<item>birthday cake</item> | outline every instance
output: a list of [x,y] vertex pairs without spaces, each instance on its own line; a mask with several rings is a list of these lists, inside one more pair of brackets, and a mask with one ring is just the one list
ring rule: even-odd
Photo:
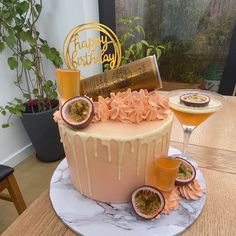
[[108,203],[124,203],[130,201],[130,197],[133,191],[140,186],[146,184],[148,167],[152,160],[161,156],[167,156],[168,152],[171,128],[173,119],[173,115],[168,106],[168,99],[156,91],[149,92],[146,90],[134,91],[128,90],[125,92],[121,92],[114,94],[107,98],[99,97],[97,102],[93,102],[94,108],[94,116],[93,121],[85,128],[77,130],[70,127],[63,121],[59,112],[55,114],[55,119],[58,123],[61,137],[63,143],[70,172],[71,181],[78,191],[82,194],[92,199]]

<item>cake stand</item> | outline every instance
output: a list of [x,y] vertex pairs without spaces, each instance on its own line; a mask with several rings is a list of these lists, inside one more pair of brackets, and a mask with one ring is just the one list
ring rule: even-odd
[[[108,204],[92,200],[82,195],[75,189],[70,180],[68,167],[66,159],[61,162],[56,169],[52,177],[50,185],[50,197],[54,210],[61,220],[71,229],[80,235],[89,236],[139,236],[178,235],[189,227],[197,218],[201,212],[204,206],[206,198],[206,185],[204,177],[194,161],[190,158],[187,159],[196,167],[196,177],[203,189],[203,196],[196,201],[186,200],[181,198],[179,209],[173,211],[168,215],[161,214],[160,218],[152,221],[140,219],[134,212],[130,203],[120,204]],[[169,155],[179,154],[180,153],[177,149],[170,148]]]

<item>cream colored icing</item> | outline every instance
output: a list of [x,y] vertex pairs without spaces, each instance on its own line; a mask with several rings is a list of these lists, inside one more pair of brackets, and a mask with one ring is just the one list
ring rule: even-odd
[[142,89],[138,91],[132,91],[129,89],[124,92],[118,92],[117,94],[111,93],[110,97],[104,98],[100,96],[98,97],[98,101],[94,103],[95,113],[94,122],[111,120],[118,121],[125,123],[139,123],[146,120],[147,121],[162,120],[167,118],[170,112],[168,103],[168,99],[164,96],[160,94],[155,90],[150,92]]
[[[64,144],[67,159],[70,170],[72,182],[80,192],[91,198],[103,201],[117,203],[125,202],[129,201],[132,190],[146,183],[147,167],[151,160],[162,155],[167,155],[170,136],[170,131],[173,118],[171,113],[166,120],[149,122],[145,121],[140,124],[128,124],[111,121],[94,123],[84,129],[79,131],[71,129],[61,122],[60,113],[55,113],[54,117],[59,123],[61,137]],[[102,198],[98,193],[97,186],[101,186],[100,177],[107,183],[101,189]],[[99,160],[98,168],[93,160]],[[110,192],[110,187],[114,187],[113,192],[115,193]],[[99,174],[93,174],[99,170]]]
[[177,190],[182,197],[187,199],[188,200],[196,200],[200,197],[202,196],[202,189],[197,179],[194,179],[192,182],[186,185],[177,187]]
[[[143,90],[132,92],[129,90],[123,93],[111,94],[111,98],[105,98],[99,97],[98,102],[94,102],[95,114],[95,122],[81,130],[73,130],[64,122],[59,111],[54,113],[54,120],[58,123],[62,142],[64,146],[70,172],[72,182],[77,189],[83,194],[93,199],[111,203],[118,203],[129,202],[131,194],[133,190],[142,185],[146,184],[148,166],[153,159],[163,155],[167,155],[169,143],[171,126],[173,120],[173,116],[168,107],[168,100],[156,91],[150,92]],[[97,122],[98,121],[107,121],[105,122]]]

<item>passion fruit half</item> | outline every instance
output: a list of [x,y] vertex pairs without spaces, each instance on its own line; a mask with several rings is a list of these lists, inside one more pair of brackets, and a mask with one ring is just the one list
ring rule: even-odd
[[94,114],[94,108],[93,103],[88,97],[82,96],[79,96],[72,98],[65,102],[62,107],[61,110],[61,116],[64,121],[70,126],[75,129],[81,129],[87,127],[91,122],[93,118]]
[[180,97],[180,102],[187,106],[196,107],[204,107],[208,105],[210,101],[209,95],[208,97],[207,95],[200,93],[189,93],[185,94],[181,96]]
[[131,197],[131,201],[133,208],[136,213],[136,214],[145,219],[153,219],[157,217],[162,211],[164,208],[165,204],[165,200],[163,194],[157,189],[153,187],[146,185],[143,186],[138,188],[133,192]]
[[180,164],[178,173],[175,181],[175,185],[180,186],[186,185],[190,183],[195,179],[196,175],[196,170],[192,164],[188,161],[180,157],[174,157],[179,160],[180,160]]

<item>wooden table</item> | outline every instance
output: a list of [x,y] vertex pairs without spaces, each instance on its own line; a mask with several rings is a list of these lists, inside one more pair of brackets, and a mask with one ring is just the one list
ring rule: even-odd
[[[190,140],[190,144],[187,152],[197,161],[206,180],[208,193],[206,203],[202,213],[193,225],[182,234],[185,235],[207,235],[211,236],[220,235],[225,236],[232,235],[236,235],[236,97],[227,97],[226,103],[223,109],[211,117],[194,131]],[[52,236],[68,235],[69,236],[76,234],[67,228],[57,216],[52,208],[49,197],[49,190],[45,190],[35,201],[1,236],[15,235],[35,236],[39,235]],[[174,122],[171,140],[171,145],[179,149],[182,149],[182,129],[176,120]]]

